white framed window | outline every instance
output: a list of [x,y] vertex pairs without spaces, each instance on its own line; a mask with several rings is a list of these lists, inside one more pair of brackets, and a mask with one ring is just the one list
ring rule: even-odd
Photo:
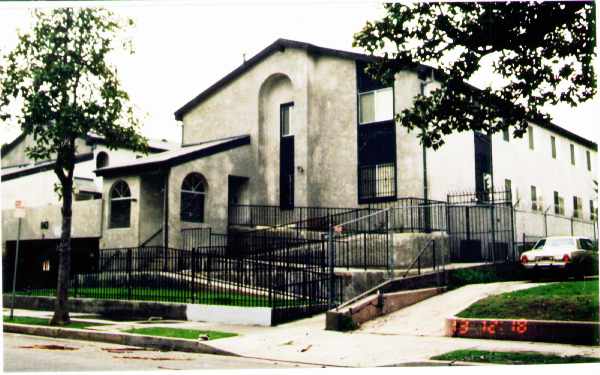
[[394,106],[393,89],[390,87],[382,89],[359,93],[359,124],[366,124],[376,122],[392,120],[394,115]]
[[294,103],[286,103],[285,104],[281,104],[280,109],[280,119],[281,135],[282,137],[294,135],[293,122],[293,113]]
[[114,183],[110,192],[110,215],[109,228],[126,228],[130,226],[131,200],[131,193],[128,184],[124,181],[121,180]]
[[202,223],[205,219],[204,215],[205,207],[205,203],[207,191],[207,186],[205,178],[198,173],[193,172],[187,175],[183,181],[181,191],[181,201],[180,214],[181,220],[191,222]]

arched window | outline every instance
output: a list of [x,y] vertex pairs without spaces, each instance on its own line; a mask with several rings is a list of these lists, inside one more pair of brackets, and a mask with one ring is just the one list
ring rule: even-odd
[[107,153],[105,152],[99,152],[96,158],[96,169],[107,167],[109,163],[109,157]]
[[192,173],[186,176],[182,184],[181,193],[181,220],[191,222],[204,222],[204,213],[205,197],[207,192],[207,188],[205,180],[203,176],[197,173]]
[[109,228],[126,228],[130,226],[131,198],[130,190],[126,182],[121,180],[116,182],[112,187],[110,193],[110,219]]

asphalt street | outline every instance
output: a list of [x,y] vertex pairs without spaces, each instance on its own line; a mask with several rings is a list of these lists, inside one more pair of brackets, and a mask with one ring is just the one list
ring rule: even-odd
[[307,367],[307,365],[287,362],[263,360],[237,357],[177,352],[164,352],[104,343],[49,338],[8,333],[4,333],[4,370],[9,372],[26,371],[30,372],[43,371],[61,372],[66,371],[107,371],[130,370],[181,370],[204,369],[233,369],[290,368]]

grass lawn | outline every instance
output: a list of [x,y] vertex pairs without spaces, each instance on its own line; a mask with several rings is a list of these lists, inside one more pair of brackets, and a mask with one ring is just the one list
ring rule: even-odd
[[478,301],[461,312],[456,316],[466,318],[528,319],[577,321],[599,321],[599,286],[598,279],[592,280],[559,282],[518,291],[488,297]]
[[596,358],[581,356],[560,356],[543,354],[532,352],[495,352],[475,350],[457,350],[430,358],[434,360],[461,361],[501,364],[560,364],[583,363],[600,362],[600,359]]
[[146,327],[142,328],[135,328],[122,331],[125,332],[153,336],[170,337],[197,340],[200,335],[207,335],[209,340],[237,336],[236,333],[213,331],[205,331],[189,329],[162,327]]
[[[2,320],[6,323],[13,323],[22,324],[35,325],[50,326],[48,318],[31,317],[19,316],[14,316],[12,320],[9,315],[4,315]],[[105,325],[100,323],[79,321],[70,321],[72,322],[64,327],[69,328],[83,329],[87,327]]]
[[[308,302],[300,300],[288,301],[276,298],[270,305],[268,296],[255,296],[232,292],[201,291],[195,294],[195,303],[202,304],[240,306],[244,307],[261,306],[287,306],[302,305]],[[131,294],[131,300],[154,301],[182,303],[192,303],[191,294],[187,291],[175,289],[145,288],[133,288]],[[127,288],[78,288],[76,295],[74,289],[70,288],[69,293],[70,297],[128,300],[128,292]],[[55,296],[55,291],[51,289],[39,290],[16,292],[20,295],[39,296]]]

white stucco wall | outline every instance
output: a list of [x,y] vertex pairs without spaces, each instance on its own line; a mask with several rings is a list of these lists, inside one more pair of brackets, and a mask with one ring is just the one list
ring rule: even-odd
[[[520,201],[518,208],[524,210],[531,210],[531,185],[536,186],[538,199],[542,198],[544,209],[550,208],[548,213],[554,214],[554,191],[558,191],[560,195],[564,199],[565,217],[573,217],[573,196],[581,197],[582,201],[583,219],[590,220],[589,200],[595,200],[597,208],[597,197],[595,192],[593,180],[597,178],[597,152],[532,123],[534,130],[534,149],[530,150],[527,133],[521,138],[511,137],[509,142],[504,141],[501,133],[493,135],[494,175],[494,182],[497,187],[504,187],[505,178],[512,181],[513,199],[516,203],[518,197]],[[556,138],[557,159],[553,159],[551,153],[550,135]],[[572,166],[570,156],[570,143],[575,145],[576,164]],[[585,153],[586,149],[590,151],[592,162],[592,170],[588,172]]]
[[[28,207],[25,211],[25,218],[22,219],[21,230],[21,239],[25,240],[36,239],[60,239],[62,220],[61,207],[57,205],[47,205],[38,207]],[[101,236],[101,222],[102,200],[89,200],[73,202],[72,233],[72,238],[89,238]],[[2,212],[2,241],[16,240],[17,235],[17,220],[14,209],[4,209]],[[48,221],[48,229],[41,229],[41,221]]]

